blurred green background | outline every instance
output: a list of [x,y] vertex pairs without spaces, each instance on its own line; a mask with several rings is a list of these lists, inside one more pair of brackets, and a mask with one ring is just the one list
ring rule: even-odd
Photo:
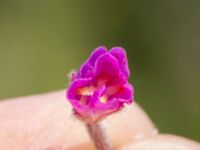
[[0,99],[43,92],[66,88],[67,84],[67,73],[72,69],[77,69],[82,62],[86,59],[93,49],[100,45],[104,45],[110,48],[113,46],[121,46],[126,49],[129,59],[129,63],[132,74],[130,81],[134,85],[136,93],[136,101],[145,109],[161,132],[168,132],[188,137],[196,140],[200,140],[200,40],[200,0],[171,0],[167,1],[161,0],[103,0],[99,1],[85,0],[59,0],[55,1],[51,0],[0,0],[0,7]]

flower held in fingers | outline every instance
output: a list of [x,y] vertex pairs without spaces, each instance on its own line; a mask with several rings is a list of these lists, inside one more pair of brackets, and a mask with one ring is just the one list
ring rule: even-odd
[[124,104],[130,104],[133,100],[134,91],[132,85],[128,83],[129,73],[128,63],[126,53],[124,49],[120,47],[115,47],[107,51],[106,47],[97,47],[91,55],[82,66],[81,66],[76,75],[73,74],[71,82],[67,91],[67,98],[72,105],[76,115],[80,118],[84,120],[89,123],[93,123],[101,119],[107,115],[115,112],[119,110],[124,107]]

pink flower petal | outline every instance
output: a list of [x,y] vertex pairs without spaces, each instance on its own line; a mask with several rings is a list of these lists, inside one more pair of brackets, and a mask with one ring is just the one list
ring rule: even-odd
[[131,103],[134,99],[134,90],[132,86],[133,85],[126,83],[128,84],[123,85],[120,89],[118,93],[113,96],[114,99],[119,99],[119,101],[126,103]]
[[120,68],[120,66],[117,59],[113,56],[110,54],[108,53],[102,56],[96,61],[94,73],[94,84],[98,86],[114,84],[119,83],[124,83],[124,82],[126,79],[123,73],[119,68]]
[[101,46],[101,47],[96,48],[94,51],[87,60],[80,68],[77,75],[78,79],[79,77],[86,78],[91,77],[93,74],[93,68],[96,61],[99,57],[106,53],[107,49],[105,47]]
[[112,55],[117,59],[120,64],[121,68],[126,75],[128,77],[130,73],[129,71],[127,58],[126,53],[124,49],[120,47],[114,47],[109,51],[111,55]]

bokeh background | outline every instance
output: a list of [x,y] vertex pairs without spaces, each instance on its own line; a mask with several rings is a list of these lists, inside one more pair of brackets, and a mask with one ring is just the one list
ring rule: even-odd
[[86,59],[93,49],[100,45],[104,45],[110,48],[113,46],[123,46],[127,51],[132,75],[130,81],[134,85],[136,93],[136,100],[147,112],[161,132],[168,132],[180,135],[200,141],[200,0],[171,0],[167,1],[161,0],[96,0],[98,1],[85,0],[0,0],[0,97],[1,99],[44,92],[66,88],[67,84],[67,73],[72,69],[76,69]]

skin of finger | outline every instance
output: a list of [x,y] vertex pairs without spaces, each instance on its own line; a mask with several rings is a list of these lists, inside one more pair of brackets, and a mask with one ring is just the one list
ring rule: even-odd
[[191,140],[189,140],[185,138],[173,135],[163,134],[161,134],[156,136],[147,138],[140,141],[134,142],[133,140],[132,144],[126,145],[120,148],[120,150],[200,150],[200,144]]
[[[94,148],[85,128],[84,123],[76,119],[72,114],[70,105],[65,98],[65,91],[64,90],[60,91],[44,94],[16,98],[3,101],[0,102],[0,148],[4,150],[8,150],[12,149],[19,150],[44,150],[67,149],[71,150],[80,149],[94,149]],[[114,114],[105,119],[102,123],[113,143],[115,147],[119,147],[122,145],[130,143],[131,141],[135,141],[143,139],[148,137],[155,136],[157,131],[148,117],[137,104],[124,108],[121,112],[119,112]]]

